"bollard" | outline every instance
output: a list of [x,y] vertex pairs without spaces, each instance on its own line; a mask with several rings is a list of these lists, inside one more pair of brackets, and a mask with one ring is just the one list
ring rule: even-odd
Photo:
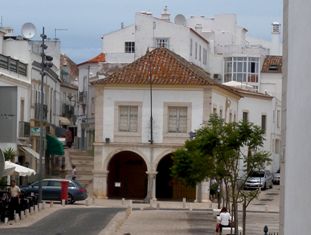
[[125,204],[125,198],[122,198],[122,206],[126,205]]
[[6,225],[8,222],[8,217],[5,217],[4,222]]
[[268,235],[268,227],[269,226],[265,225],[263,230],[265,234],[263,235]]
[[29,210],[26,209],[25,212],[25,216],[26,218],[29,214]]
[[50,207],[53,207],[53,201],[50,201]]
[[20,221],[20,218],[18,213],[15,213],[14,216],[14,221],[16,222]]
[[64,207],[66,203],[65,204],[65,199],[62,199],[62,206]]
[[192,203],[189,203],[189,211],[192,211]]
[[132,200],[129,200],[129,204],[128,207],[132,208]]
[[45,209],[45,204],[46,204],[44,200],[42,203],[42,209]]
[[23,211],[21,211],[20,218],[20,220],[23,220],[25,217],[25,212]]
[[183,209],[187,208],[186,207],[186,198],[183,198],[183,202],[182,200],[183,204]]
[[85,201],[85,205],[88,206],[89,206],[89,201],[88,197]]

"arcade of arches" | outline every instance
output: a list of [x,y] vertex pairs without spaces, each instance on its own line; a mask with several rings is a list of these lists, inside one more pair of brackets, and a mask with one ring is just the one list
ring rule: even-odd
[[[143,158],[134,152],[128,151],[123,151],[114,155],[110,161],[108,167],[108,172],[107,186],[108,198],[144,199],[147,194],[148,179],[147,172],[147,166]],[[170,169],[173,163],[172,155],[168,154],[161,159],[157,167],[156,184],[155,188],[157,200],[180,200],[183,198],[187,198],[187,200],[195,200],[195,188],[190,188],[183,185],[170,175]]]

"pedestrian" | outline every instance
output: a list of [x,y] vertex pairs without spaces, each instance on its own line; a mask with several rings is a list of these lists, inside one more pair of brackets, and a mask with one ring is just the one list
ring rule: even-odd
[[9,203],[10,211],[9,209],[10,213],[9,218],[10,220],[14,220],[15,213],[19,213],[19,200],[21,191],[19,187],[16,185],[16,181],[14,180],[11,181],[10,192],[10,205]]
[[72,177],[72,180],[76,180],[77,176],[76,170],[76,166],[74,165],[72,165],[72,175],[71,173]]
[[220,212],[219,218],[220,222],[219,221],[220,227],[220,234],[222,234],[222,228],[225,227],[230,227],[231,216],[229,212],[228,212],[226,207],[223,207]]

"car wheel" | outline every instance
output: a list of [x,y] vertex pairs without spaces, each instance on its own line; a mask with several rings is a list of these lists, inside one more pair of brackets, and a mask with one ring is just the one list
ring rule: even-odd
[[73,204],[75,202],[71,194],[68,194],[66,204]]

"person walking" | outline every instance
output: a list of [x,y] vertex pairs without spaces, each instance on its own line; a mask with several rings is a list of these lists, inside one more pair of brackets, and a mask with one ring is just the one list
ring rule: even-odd
[[75,165],[72,165],[72,173],[71,174],[72,178],[71,176],[72,180],[76,180],[77,176],[76,167]]
[[222,234],[222,228],[225,227],[230,227],[231,216],[229,212],[228,212],[226,207],[223,207],[220,212],[219,218],[220,222],[220,234]]
[[10,192],[10,202],[9,206],[10,210],[9,209],[10,213],[9,218],[10,220],[14,220],[15,213],[19,213],[19,200],[21,191],[19,187],[16,185],[16,181],[14,180],[11,181]]

